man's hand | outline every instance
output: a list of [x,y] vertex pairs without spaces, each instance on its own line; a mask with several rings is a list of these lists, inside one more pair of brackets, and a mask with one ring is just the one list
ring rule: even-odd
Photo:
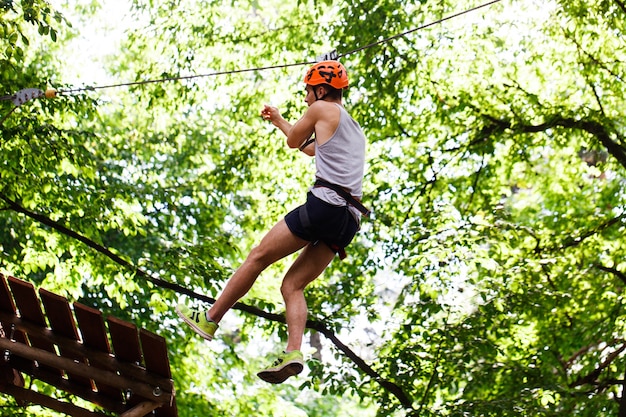
[[289,132],[292,127],[292,125],[285,120],[282,116],[278,108],[271,106],[266,104],[261,112],[261,117],[265,120],[270,121],[273,125],[277,127],[288,137]]
[[275,125],[277,125],[277,123],[282,117],[277,107],[270,106],[266,104],[262,110],[261,113],[261,117],[265,120],[270,121]]

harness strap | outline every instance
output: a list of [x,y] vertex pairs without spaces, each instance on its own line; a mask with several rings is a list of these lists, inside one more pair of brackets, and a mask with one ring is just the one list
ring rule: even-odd
[[304,142],[299,148],[300,151],[304,151],[304,149],[316,140],[315,137],[312,137]]
[[340,260],[344,260],[347,256],[347,254],[345,248],[342,248],[336,245],[331,245],[330,248],[339,256]]
[[324,180],[317,178],[314,184],[314,187],[324,187],[329,188],[336,192],[350,204],[360,211],[364,216],[369,216],[372,212],[364,206],[361,202],[342,187]]
[[308,212],[306,208],[306,204],[300,207],[299,212],[298,211],[300,221],[305,230],[310,230],[312,224],[311,223],[310,218]]

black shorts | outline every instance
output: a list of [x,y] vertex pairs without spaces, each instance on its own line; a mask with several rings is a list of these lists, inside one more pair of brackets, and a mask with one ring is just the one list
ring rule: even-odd
[[[285,221],[290,231],[299,238],[312,242],[323,242],[336,252],[343,250],[353,239],[359,228],[357,221],[350,212],[347,206],[337,206],[324,201],[318,198],[310,192],[307,195],[307,200],[305,204],[289,212],[285,217]],[[306,210],[309,225],[304,224],[302,210]]]

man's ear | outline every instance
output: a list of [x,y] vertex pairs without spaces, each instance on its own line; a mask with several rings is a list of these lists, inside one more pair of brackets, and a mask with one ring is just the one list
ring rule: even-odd
[[317,92],[317,98],[318,96],[321,100],[322,99],[329,93],[323,85],[320,85],[316,87],[317,89],[316,94]]

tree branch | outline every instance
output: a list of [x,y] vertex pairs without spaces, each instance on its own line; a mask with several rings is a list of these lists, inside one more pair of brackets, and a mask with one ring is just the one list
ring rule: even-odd
[[434,365],[427,385],[424,391],[420,405],[417,414],[419,416],[423,408],[427,402],[428,395],[430,391],[435,382],[436,376],[439,373],[438,368],[441,358],[441,352],[443,348],[444,343],[439,343],[437,348],[435,364]]
[[[155,277],[135,266],[129,261],[114,253],[109,249],[45,216],[28,210],[2,193],[0,193],[0,198],[6,202],[11,210],[20,213],[65,235],[77,240],[107,257],[117,264],[130,270],[136,275],[141,277],[155,285],[198,300],[212,304],[216,299],[195,292],[178,284],[166,281]],[[397,398],[404,408],[412,409],[412,401],[400,386],[384,378],[353,351],[339,340],[335,333],[326,326],[323,322],[314,320],[307,320],[306,327],[322,333],[364,373]],[[269,312],[237,301],[233,308],[268,320],[285,324],[286,320],[284,315]]]
[[580,377],[576,379],[577,380],[568,385],[571,388],[577,387],[586,384],[592,384],[596,383],[597,379],[603,370],[607,368],[626,348],[626,344],[622,344],[617,350],[608,355],[606,359],[595,369],[588,374]]
[[613,274],[625,284],[626,284],[626,273],[622,272],[615,268],[607,267],[600,264],[593,264],[594,267],[599,269],[605,272]]
[[586,239],[597,234],[598,233],[611,227],[626,218],[626,213],[623,213],[622,215],[614,217],[587,231],[581,235],[575,237],[571,237],[567,239],[563,242],[562,247],[563,248],[573,247],[578,245]]
[[609,130],[604,127],[601,123],[593,120],[578,120],[559,115],[555,115],[547,118],[545,122],[537,125],[533,125],[521,123],[513,123],[508,120],[500,119],[487,115],[482,115],[490,121],[501,128],[528,133],[539,133],[555,127],[559,127],[582,130],[596,137],[613,157],[626,169],[626,148],[612,139]]

